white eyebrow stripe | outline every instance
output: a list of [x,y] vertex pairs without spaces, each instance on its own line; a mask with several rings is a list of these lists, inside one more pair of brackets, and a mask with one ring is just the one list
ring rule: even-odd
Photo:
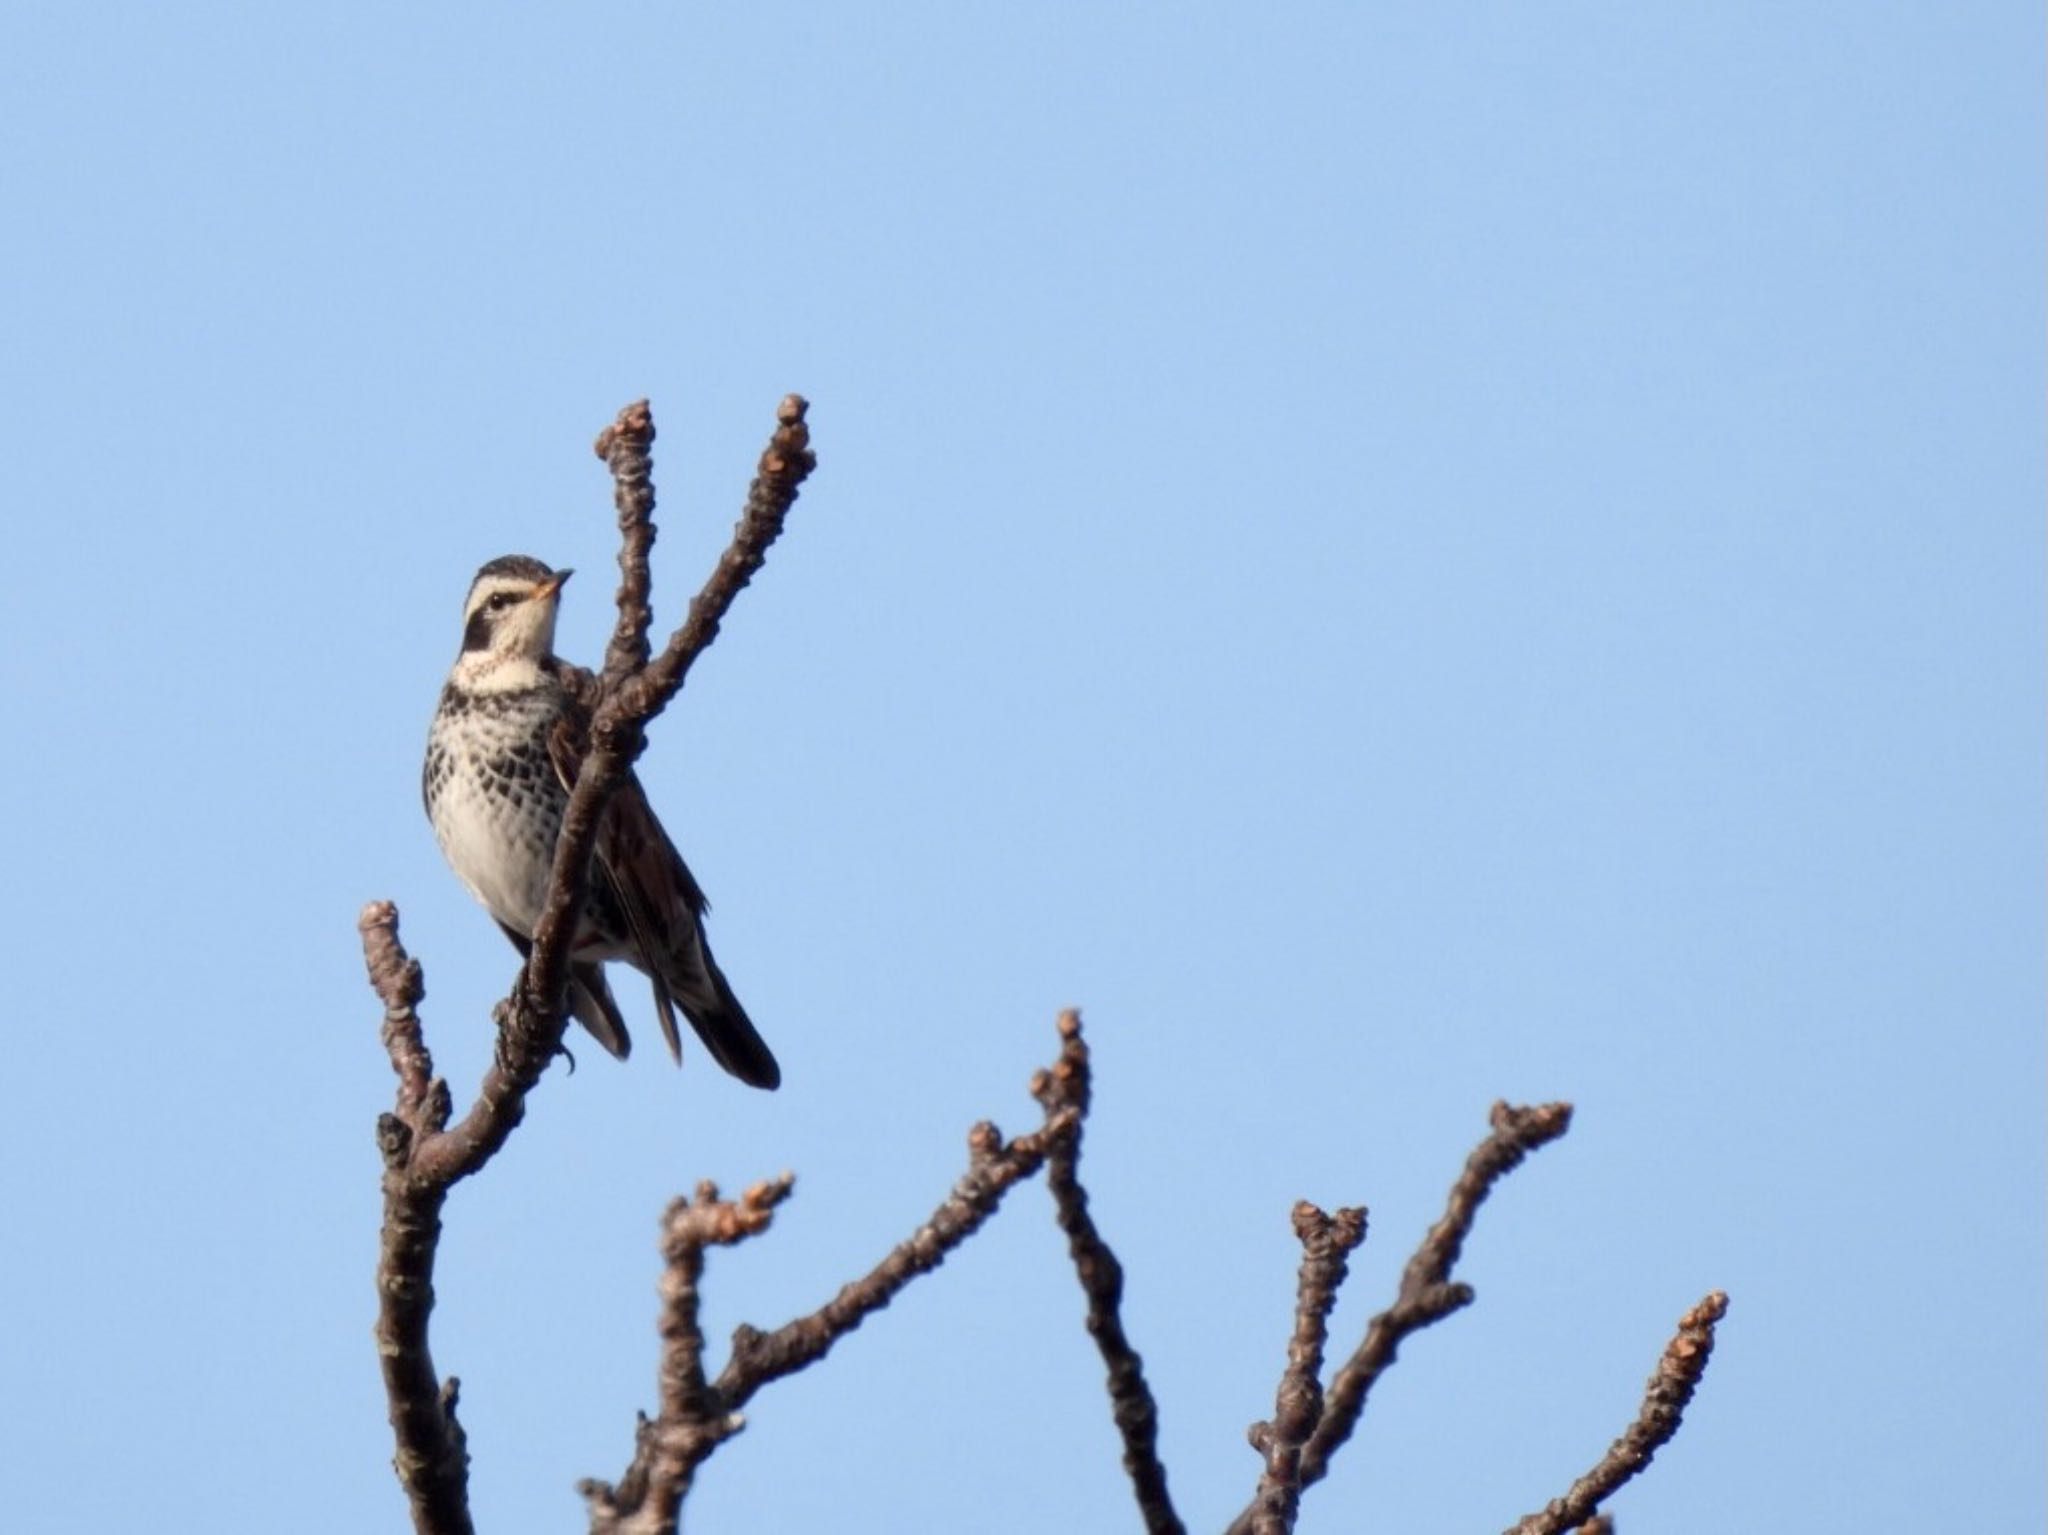
[[466,623],[490,597],[501,592],[507,592],[523,598],[532,591],[535,583],[512,577],[492,577],[479,582],[472,590],[463,615]]

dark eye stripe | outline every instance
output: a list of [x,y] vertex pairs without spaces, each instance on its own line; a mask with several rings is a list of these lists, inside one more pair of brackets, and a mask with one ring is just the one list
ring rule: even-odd
[[466,624],[463,647],[465,651],[486,649],[489,645],[493,626],[497,617],[506,610],[529,597],[531,593],[511,590],[500,590],[489,594],[472,612]]

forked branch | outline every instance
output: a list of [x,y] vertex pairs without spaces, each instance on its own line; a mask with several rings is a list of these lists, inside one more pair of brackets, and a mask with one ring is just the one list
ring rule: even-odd
[[1265,1461],[1252,1509],[1254,1535],[1285,1535],[1293,1529],[1300,1502],[1302,1448],[1322,1417],[1323,1401],[1320,1380],[1329,1314],[1348,1269],[1349,1256],[1366,1238],[1366,1212],[1361,1208],[1342,1208],[1332,1215],[1303,1200],[1292,1211],[1294,1230],[1303,1250],[1298,1280],[1295,1324],[1271,1422],[1254,1424],[1248,1436]]
[[715,1187],[702,1185],[694,1202],[677,1201],[665,1219],[659,1408],[655,1419],[640,1418],[632,1461],[617,1483],[583,1482],[592,1535],[672,1535],[698,1467],[746,1424],[741,1410],[763,1386],[817,1362],[916,1278],[935,1269],[994,1213],[1009,1190],[1035,1172],[1079,1131],[1081,1108],[1050,1104],[1038,1129],[1008,1141],[986,1120],[970,1130],[968,1170],[922,1226],[871,1269],[817,1309],[768,1332],[744,1325],[733,1333],[728,1361],[715,1380],[706,1380],[696,1300],[707,1247],[733,1244],[766,1228],[773,1209],[791,1191],[791,1176],[755,1186],[736,1205],[719,1201]]
[[[1354,1431],[1371,1387],[1394,1361],[1403,1340],[1472,1303],[1472,1288],[1450,1278],[1480,1208],[1496,1182],[1534,1150],[1562,1136],[1569,1128],[1572,1107],[1564,1102],[1521,1108],[1498,1101],[1491,1110],[1491,1134],[1474,1149],[1449,1195],[1445,1213],[1429,1231],[1406,1264],[1395,1303],[1370,1319],[1364,1338],[1329,1384],[1315,1425],[1301,1449],[1298,1468],[1299,1486],[1304,1489],[1326,1475],[1332,1454]],[[1257,1510],[1256,1501],[1233,1520],[1229,1535],[1251,1535]]]
[[511,993],[496,1009],[497,1046],[470,1110],[453,1126],[447,1085],[436,1078],[416,1009],[424,989],[421,969],[398,942],[396,908],[373,902],[359,921],[371,981],[385,1007],[384,1041],[399,1083],[395,1108],[378,1120],[378,1142],[384,1163],[377,1334],[396,1446],[395,1465],[421,1535],[468,1535],[467,1454],[455,1411],[457,1382],[440,1385],[426,1340],[441,1210],[452,1184],[484,1167],[520,1122],[528,1095],[561,1048],[569,947],[583,902],[591,855],[605,807],[642,749],[645,726],[668,704],[775,540],[815,459],[809,450],[804,401],[793,394],[783,401],[731,544],[661,654],[649,661],[649,555],[654,539],[651,467],[652,419],[644,401],[627,407],[598,443],[613,472],[621,535],[619,611],[582,760],[558,836],[546,899],[527,960]]

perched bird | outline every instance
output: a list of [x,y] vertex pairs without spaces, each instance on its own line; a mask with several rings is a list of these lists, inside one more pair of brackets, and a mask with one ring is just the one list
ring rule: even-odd
[[[462,648],[447,678],[429,734],[422,781],[426,810],[448,863],[522,953],[527,953],[544,904],[556,844],[590,716],[590,677],[552,654],[560,590],[571,574],[524,556],[506,556],[483,565],[472,582],[465,603]],[[615,1057],[626,1058],[631,1041],[605,977],[604,963],[623,960],[650,976],[658,1019],[673,1057],[682,1059],[675,1012],[679,1008],[720,1066],[749,1085],[772,1089],[780,1082],[780,1069],[711,955],[702,925],[708,902],[651,809],[638,779],[629,773],[610,801],[598,832],[585,903],[571,950],[569,1012]]]

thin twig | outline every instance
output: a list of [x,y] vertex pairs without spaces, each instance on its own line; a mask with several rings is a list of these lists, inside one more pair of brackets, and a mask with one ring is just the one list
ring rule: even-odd
[[1405,1267],[1395,1305],[1371,1319],[1365,1339],[1331,1381],[1323,1417],[1303,1452],[1304,1486],[1326,1474],[1329,1457],[1352,1433],[1373,1383],[1393,1361],[1403,1339],[1470,1303],[1474,1295],[1469,1286],[1451,1283],[1451,1275],[1480,1208],[1497,1181],[1518,1166],[1530,1152],[1566,1134],[1572,1109],[1566,1102],[1527,1107],[1497,1102],[1490,1112],[1491,1134],[1473,1151],[1448,1197],[1445,1213],[1425,1237]]
[[[786,396],[778,408],[778,427],[761,457],[741,515],[722,559],[660,655],[622,685],[634,713],[644,708],[643,718],[651,718],[679,688],[692,663],[714,641],[726,611],[762,565],[817,458],[809,447],[806,400],[794,394]],[[648,706],[638,695],[643,694],[659,700]]]
[[767,1229],[775,1208],[789,1196],[795,1179],[788,1173],[748,1188],[738,1201],[722,1201],[714,1184],[700,1183],[693,1200],[675,1200],[664,1215],[662,1245],[666,1266],[660,1283],[662,1348],[657,1419],[640,1418],[633,1462],[616,1489],[588,1480],[580,1488],[589,1503],[592,1531],[608,1535],[673,1535],[695,1470],[718,1442],[742,1427],[735,1414],[722,1413],[716,1405],[703,1368],[703,1338],[699,1316],[699,1290],[707,1247],[734,1245]]
[[1124,1282],[1122,1265],[1100,1234],[1090,1214],[1088,1194],[1077,1177],[1084,1121],[1091,1102],[1092,1069],[1078,1011],[1068,1010],[1057,1021],[1062,1041],[1060,1060],[1033,1078],[1032,1094],[1049,1113],[1071,1108],[1077,1116],[1073,1134],[1054,1146],[1047,1163],[1047,1183],[1087,1305],[1086,1326],[1104,1361],[1114,1421],[1123,1442],[1123,1461],[1149,1535],[1181,1535],[1185,1527],[1174,1509],[1157,1445],[1159,1411],[1143,1371],[1142,1360],[1124,1330],[1120,1308]]
[[1677,1433],[1685,1409],[1703,1377],[1714,1344],[1716,1324],[1726,1315],[1728,1300],[1725,1292],[1712,1292],[1683,1316],[1647,1385],[1637,1417],[1587,1474],[1576,1481],[1564,1496],[1512,1526],[1507,1535],[1555,1535],[1592,1519],[1600,1504],[1649,1464],[1655,1453]]
[[433,1131],[443,1127],[423,1117],[437,1092],[445,1099],[446,1085],[437,1078],[416,1009],[425,992],[422,966],[407,955],[398,936],[398,911],[393,903],[382,901],[366,904],[358,921],[370,983],[386,1009],[382,1038],[398,1081],[397,1113],[411,1131]]
[[649,633],[652,623],[650,554],[657,535],[652,515],[655,503],[650,450],[656,434],[648,402],[643,399],[621,409],[615,422],[600,433],[594,445],[596,455],[607,462],[614,479],[616,510],[621,539],[618,561],[622,576],[616,597],[618,618],[603,664],[603,675],[620,682],[645,666],[650,656]]
[[[1303,1489],[1326,1476],[1332,1454],[1354,1431],[1371,1387],[1395,1359],[1403,1340],[1471,1303],[1474,1291],[1450,1277],[1479,1209],[1496,1182],[1534,1150],[1562,1136],[1570,1126],[1571,1105],[1564,1103],[1519,1107],[1497,1102],[1491,1110],[1492,1133],[1471,1153],[1448,1198],[1445,1213],[1424,1238],[1405,1267],[1395,1303],[1372,1318],[1362,1341],[1326,1389],[1321,1419],[1301,1451],[1300,1478]],[[1250,1535],[1253,1509],[1248,1506],[1229,1526],[1229,1535]]]
[[1076,1116],[1062,1111],[1033,1132],[1004,1142],[998,1129],[986,1120],[969,1131],[970,1168],[925,1224],[861,1278],[845,1286],[819,1310],[765,1333],[744,1325],[733,1334],[730,1359],[714,1385],[721,1399],[733,1408],[742,1405],[763,1386],[814,1363],[917,1277],[932,1270],[992,1216],[1011,1187],[1038,1171],[1053,1145],[1070,1132]]
[[1366,1235],[1366,1212],[1358,1207],[1341,1208],[1331,1216],[1307,1201],[1299,1201],[1292,1211],[1293,1228],[1302,1247],[1295,1321],[1272,1421],[1253,1425],[1249,1438],[1265,1460],[1252,1508],[1253,1535],[1286,1535],[1293,1529],[1300,1504],[1302,1448],[1323,1414],[1320,1380],[1328,1317],[1347,1272],[1349,1255]]
[[1040,1128],[1006,1142],[995,1125],[984,1121],[969,1131],[969,1168],[925,1223],[864,1276],[846,1285],[825,1305],[768,1333],[744,1324],[733,1335],[729,1360],[714,1381],[705,1382],[695,1308],[705,1246],[741,1239],[766,1226],[771,1209],[788,1191],[787,1181],[757,1186],[747,1198],[763,1195],[758,1221],[750,1224],[714,1199],[699,1217],[700,1204],[678,1206],[688,1218],[671,1220],[663,1289],[665,1342],[659,1415],[640,1422],[633,1459],[616,1485],[590,1479],[579,1486],[588,1503],[591,1535],[672,1535],[698,1467],[746,1424],[741,1409],[763,1386],[817,1362],[918,1276],[930,1272],[994,1214],[1009,1190],[1034,1173],[1077,1131],[1081,1112],[1076,1106],[1048,1105]]

